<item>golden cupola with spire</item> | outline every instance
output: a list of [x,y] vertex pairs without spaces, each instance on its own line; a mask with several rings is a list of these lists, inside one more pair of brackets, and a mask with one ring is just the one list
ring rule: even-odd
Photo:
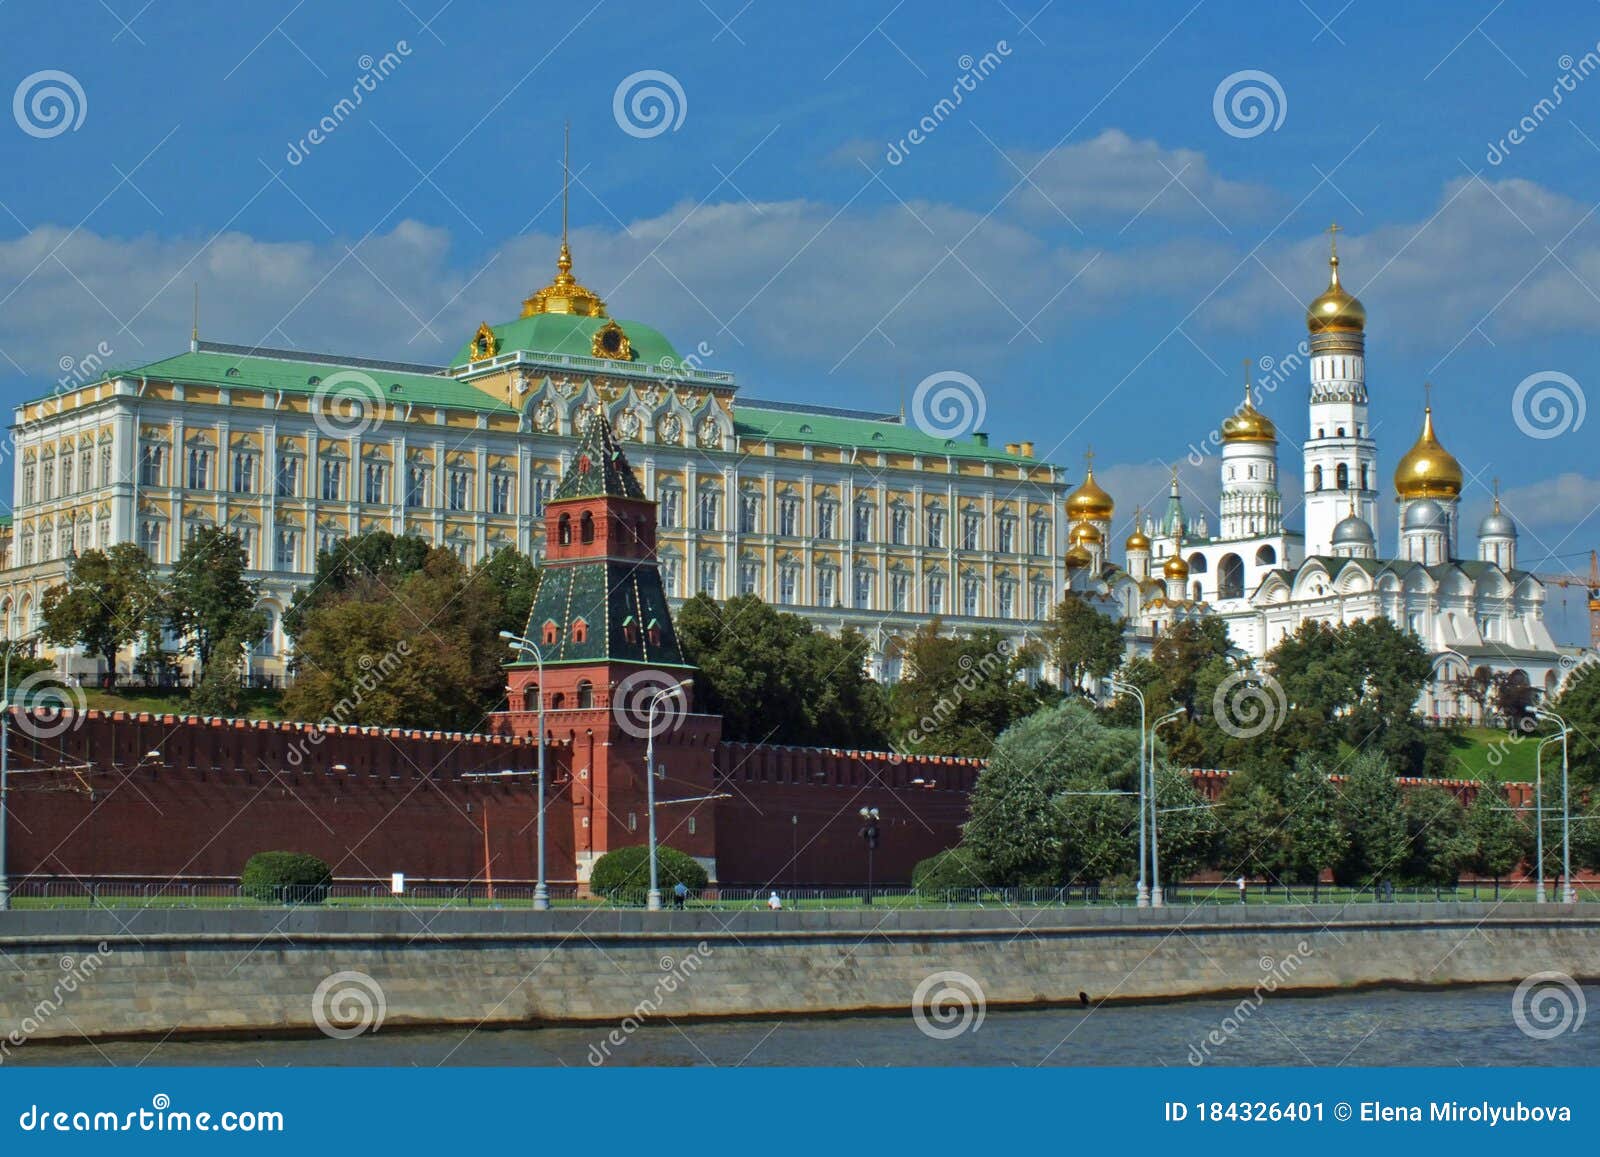
[[[573,263],[568,243],[568,191],[570,179],[569,145],[564,144],[562,206],[562,237],[557,264],[558,272],[551,283],[523,300],[521,316],[525,318],[541,314],[561,314],[597,318],[607,318],[606,305],[599,295],[580,284],[571,273]],[[567,141],[570,142],[570,126],[567,127]]]
[[1306,322],[1309,332],[1313,335],[1324,333],[1363,333],[1366,325],[1366,314],[1363,304],[1341,285],[1339,270],[1339,259],[1336,248],[1336,234],[1339,227],[1335,225],[1330,228],[1329,286],[1308,305]]
[[1425,406],[1422,432],[1417,441],[1400,460],[1393,475],[1397,496],[1403,500],[1428,498],[1441,499],[1458,499],[1463,487],[1464,475],[1460,464],[1439,441],[1434,430],[1431,403]]
[[1274,423],[1256,408],[1253,401],[1251,384],[1247,376],[1244,389],[1243,403],[1221,423],[1221,436],[1225,443],[1245,443],[1250,442],[1277,443],[1277,432]]
[[1084,481],[1065,499],[1069,522],[1109,522],[1114,512],[1114,500],[1095,480],[1092,466],[1093,454],[1091,450],[1086,455],[1086,471]]

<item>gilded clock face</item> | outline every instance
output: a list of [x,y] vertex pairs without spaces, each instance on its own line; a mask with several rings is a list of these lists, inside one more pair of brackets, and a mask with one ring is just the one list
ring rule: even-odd
[[722,441],[722,433],[721,428],[715,418],[708,416],[700,422],[697,432],[697,439],[700,447],[711,449],[720,448]]
[[677,415],[669,414],[661,418],[658,424],[658,435],[663,442],[675,444],[680,443],[682,436],[682,423]]
[[642,421],[637,411],[629,409],[623,412],[618,421],[618,430],[625,439],[638,439],[642,426]]
[[536,428],[541,431],[546,432],[553,431],[557,424],[557,413],[555,405],[548,399],[539,404],[535,411],[534,419]]

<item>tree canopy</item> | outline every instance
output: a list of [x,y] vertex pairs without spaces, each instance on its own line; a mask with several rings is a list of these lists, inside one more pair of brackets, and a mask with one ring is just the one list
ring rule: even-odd
[[674,617],[677,638],[687,660],[698,668],[694,694],[700,710],[723,715],[723,737],[746,742],[836,746],[879,749],[889,746],[882,689],[866,675],[867,641],[859,633],[848,629],[835,638],[798,615],[778,611],[753,595],[740,596],[721,602],[699,593],[685,602]]
[[1057,605],[1040,633],[1046,651],[1071,687],[1084,690],[1089,680],[1102,680],[1116,671],[1122,662],[1125,648],[1123,620],[1100,613],[1077,592],[1069,591]]
[[106,686],[115,684],[117,654],[133,642],[158,640],[162,617],[161,587],[147,553],[134,543],[113,544],[107,551],[89,550],[77,558],[67,582],[48,589],[41,603],[42,636],[55,646],[80,646],[106,663]]
[[1035,711],[1047,701],[1046,692],[1029,684],[1024,677],[1028,658],[1001,632],[988,628],[967,634],[945,634],[937,617],[912,634],[905,651],[903,676],[890,692],[892,731],[903,750],[924,754],[982,756],[988,754],[997,736],[1013,723]]
[[165,620],[170,630],[181,639],[184,652],[194,657],[202,671],[209,666],[213,654],[224,653],[230,663],[236,662],[242,649],[260,642],[268,627],[266,614],[257,608],[259,585],[246,579],[247,556],[238,537],[216,527],[205,527],[197,531],[185,544],[166,584]]

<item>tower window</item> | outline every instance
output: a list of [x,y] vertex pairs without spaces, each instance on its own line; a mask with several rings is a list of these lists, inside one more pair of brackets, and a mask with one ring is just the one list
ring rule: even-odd
[[585,511],[580,517],[580,541],[585,544],[593,543],[595,538],[594,518],[591,512]]
[[1336,487],[1340,490],[1345,490],[1349,488],[1349,474],[1348,465],[1344,463],[1338,463],[1336,470]]
[[542,639],[544,644],[548,645],[552,645],[556,643],[558,639],[558,629],[556,624],[552,621],[547,621],[543,627]]
[[571,544],[572,538],[570,514],[562,513],[558,521],[558,543],[563,546]]
[[582,618],[574,621],[571,630],[572,643],[581,644],[587,642],[587,624]]

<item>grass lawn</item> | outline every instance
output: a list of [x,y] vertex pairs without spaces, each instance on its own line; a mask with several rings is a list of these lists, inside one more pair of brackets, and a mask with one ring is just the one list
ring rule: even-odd
[[[1502,729],[1466,728],[1456,734],[1453,753],[1455,758],[1453,769],[1446,774],[1453,778],[1486,779],[1493,781],[1533,781],[1536,773],[1535,762],[1539,736],[1522,736]],[[1553,745],[1546,753],[1545,768],[1559,772],[1560,754]]]
[[[156,714],[189,714],[188,690],[182,688],[167,690],[139,688],[120,689],[109,691],[87,685],[83,687],[88,708],[104,711],[145,712]],[[244,718],[278,720],[283,718],[280,707],[282,691],[274,689],[249,689],[244,692]]]

